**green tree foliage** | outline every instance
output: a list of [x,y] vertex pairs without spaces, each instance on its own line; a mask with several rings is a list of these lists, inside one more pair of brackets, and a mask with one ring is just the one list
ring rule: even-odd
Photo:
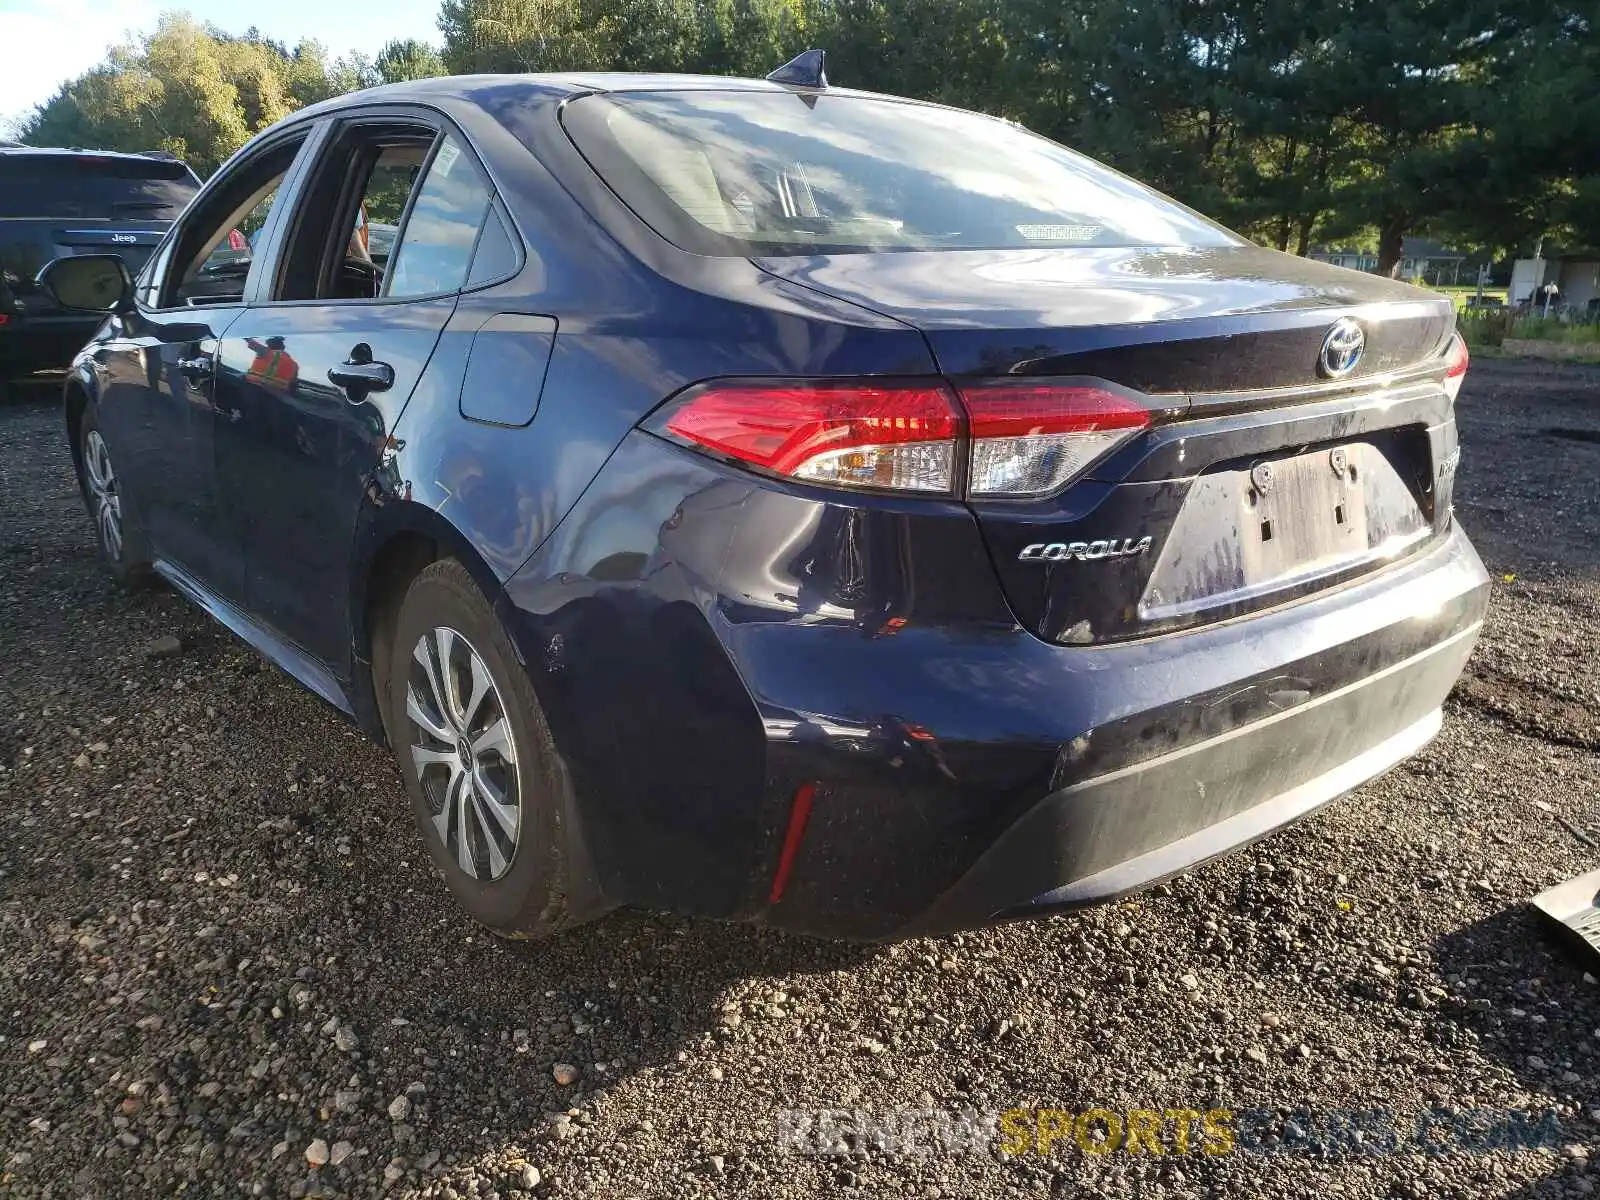
[[444,36],[444,63],[454,73],[605,70],[670,71],[722,74],[766,72],[784,59],[771,57],[804,49],[805,13],[799,0],[443,0],[439,24]]
[[176,15],[66,87],[24,128],[29,142],[172,149],[206,171],[250,134],[293,108],[356,87],[444,73],[621,70],[761,75],[809,46],[825,47],[834,83],[976,108],[1007,117],[1129,172],[1268,245],[1304,254],[1314,242],[1340,240],[1376,249],[1385,269],[1399,261],[1404,236],[1427,234],[1498,252],[1525,250],[1541,237],[1572,245],[1600,245],[1600,50],[1594,0],[1115,0],[441,0],[442,51],[415,41],[391,42],[374,61],[333,60],[313,41],[290,50],[251,31],[234,38]]
[[374,59],[373,66],[382,83],[393,83],[445,75],[447,70],[439,53],[434,47],[413,39],[389,41]]
[[163,15],[154,32],[112,49],[106,63],[67,83],[22,124],[21,137],[26,144],[78,146],[130,151],[164,149],[180,156],[204,177],[254,134],[301,106],[377,82],[373,67],[359,59],[331,59],[321,45],[307,39],[291,50],[252,31],[234,37],[179,14]]
[[1530,247],[1544,236],[1570,248],[1600,249],[1600,31],[1594,26],[1600,11],[1590,0],[1559,0],[1502,10],[1469,80],[1472,135],[1459,148],[1457,204],[1446,212],[1444,221],[1483,244],[1509,249]]

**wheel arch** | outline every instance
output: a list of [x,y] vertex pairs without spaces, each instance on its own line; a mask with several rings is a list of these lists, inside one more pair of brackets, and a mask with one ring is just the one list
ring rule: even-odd
[[382,504],[366,504],[353,558],[350,590],[352,686],[351,701],[358,722],[370,735],[386,744],[390,743],[385,684],[391,667],[391,649],[387,640],[410,582],[429,564],[449,557],[461,562],[494,609],[499,610],[504,598],[504,586],[469,540],[452,522],[424,504],[391,498]]
[[63,385],[63,413],[73,465],[81,489],[83,485],[83,471],[81,438],[82,418],[91,399],[97,398],[97,382],[92,374],[76,367],[68,373]]

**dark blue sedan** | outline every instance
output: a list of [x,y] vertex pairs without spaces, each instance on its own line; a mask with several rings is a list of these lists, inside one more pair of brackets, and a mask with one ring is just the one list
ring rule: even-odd
[[[201,191],[134,282],[116,257],[77,256],[46,267],[40,280],[62,303],[109,314],[67,381],[65,423],[109,568],[130,584],[161,577],[395,752],[422,839],[461,905],[498,934],[539,937],[628,903],[869,939],[948,931],[1111,900],[1264,835],[1392,766],[1430,739],[1484,617],[1488,578],[1452,513],[1456,395],[1468,364],[1448,300],[1396,282],[1263,250],[1141,185],[1006,121],[831,87],[810,60],[766,81],[605,74],[447,78],[387,86],[306,108],[254,138]],[[241,233],[251,254],[214,256]]]

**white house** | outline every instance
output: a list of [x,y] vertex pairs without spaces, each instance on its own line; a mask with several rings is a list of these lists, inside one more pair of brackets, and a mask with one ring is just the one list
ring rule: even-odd
[[[1428,239],[1407,236],[1402,243],[1402,256],[1398,273],[1399,278],[1438,285],[1458,283],[1466,255]],[[1343,249],[1318,246],[1308,251],[1309,258],[1360,271],[1375,272],[1378,268],[1378,257],[1375,251],[1347,248]]]

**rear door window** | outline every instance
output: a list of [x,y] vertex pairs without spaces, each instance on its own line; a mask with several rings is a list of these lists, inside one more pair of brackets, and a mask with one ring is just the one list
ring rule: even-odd
[[83,155],[0,154],[0,218],[174,220],[198,190],[198,183],[185,164],[172,160]]
[[459,290],[465,283],[480,228],[489,209],[491,187],[478,166],[452,134],[446,134],[439,142],[404,223],[386,273],[385,294],[390,297],[426,296]]
[[1238,239],[1212,222],[1114,171],[1006,121],[941,107],[858,96],[747,90],[597,93],[566,104],[561,119],[573,142],[623,201],[665,238],[696,253],[731,255],[834,253],[862,251],[1072,247],[1144,244],[1191,246],[1236,244]]
[[365,301],[420,298],[455,293],[465,285],[480,232],[491,207],[492,185],[457,133],[426,128],[404,118],[357,118],[332,139],[302,197],[282,279],[271,297],[276,301],[326,300]]
[[[432,133],[382,132],[369,141],[362,140],[355,152],[357,160],[356,175],[364,175],[355,195],[354,210],[334,225],[335,244],[324,247],[324,273],[332,272],[319,289],[319,298],[348,299],[371,299],[381,294],[385,275],[392,259],[399,226],[433,144]],[[350,138],[358,140],[363,137],[358,130]]]

